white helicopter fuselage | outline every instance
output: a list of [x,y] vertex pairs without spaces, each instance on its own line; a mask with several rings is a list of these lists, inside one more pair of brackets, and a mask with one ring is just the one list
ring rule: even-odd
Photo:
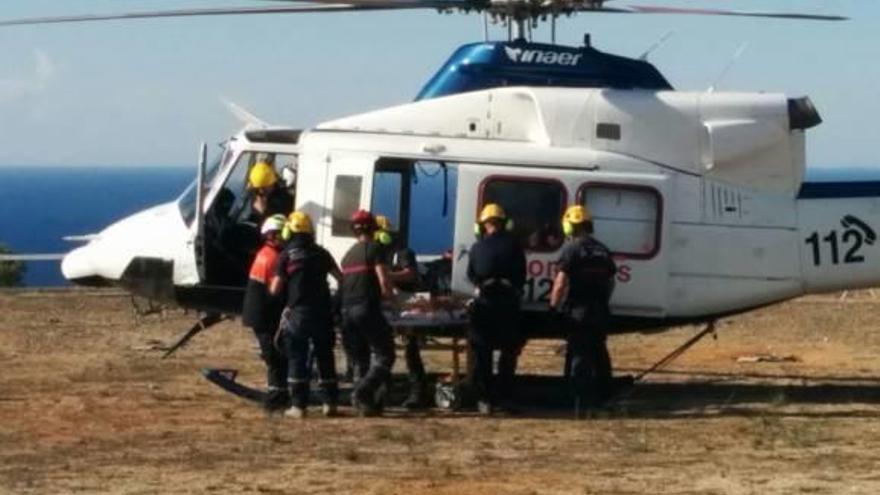
[[[597,238],[612,248],[619,268],[612,304],[614,316],[648,326],[713,319],[811,293],[867,287],[880,283],[880,262],[875,231],[880,225],[880,196],[827,189],[805,195],[802,190],[805,167],[805,127],[794,102],[779,94],[720,93],[514,87],[474,92],[412,103],[329,122],[301,134],[283,130],[242,132],[228,144],[224,158],[206,183],[202,214],[186,219],[186,206],[193,194],[117,222],[63,261],[63,272],[70,281],[116,283],[141,294],[206,309],[234,310],[236,289],[206,280],[205,220],[221,191],[236,173],[245,153],[297,157],[296,207],[315,218],[317,239],[339,260],[354,240],[343,226],[354,208],[373,209],[377,200],[374,180],[381,171],[405,171],[419,163],[441,164],[456,171],[453,230],[450,234],[453,292],[472,294],[466,274],[469,247],[477,240],[474,225],[479,208],[496,195],[518,199],[508,208],[525,213],[531,223],[542,222],[539,211],[554,212],[577,202],[587,205],[593,214]],[[552,233],[534,231],[529,238],[528,281],[522,292],[526,310],[545,311],[560,249]],[[407,230],[432,229],[438,226],[409,224]],[[535,197],[552,198],[538,205],[528,202]],[[228,305],[211,304],[214,297],[226,298]]]

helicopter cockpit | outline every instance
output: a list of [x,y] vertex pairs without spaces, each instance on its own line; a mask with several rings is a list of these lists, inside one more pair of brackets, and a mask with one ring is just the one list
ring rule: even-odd
[[[247,271],[249,264],[260,245],[260,214],[254,209],[254,191],[249,188],[248,179],[251,169],[258,163],[265,163],[273,167],[279,179],[278,187],[284,189],[293,200],[295,192],[297,157],[296,153],[254,150],[236,150],[234,146],[228,146],[219,159],[206,169],[202,184],[209,203],[204,212],[201,226],[202,264],[203,283],[211,286],[242,287],[247,279]],[[196,210],[197,184],[192,184],[177,202],[186,225],[192,226]]]

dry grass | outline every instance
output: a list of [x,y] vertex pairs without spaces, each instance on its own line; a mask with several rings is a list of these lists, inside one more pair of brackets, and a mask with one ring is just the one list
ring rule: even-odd
[[[588,421],[572,421],[569,411],[534,407],[521,417],[487,419],[439,412],[409,416],[393,410],[390,417],[366,420],[345,416],[331,420],[315,417],[300,422],[271,417],[203,381],[197,370],[208,365],[240,368],[243,380],[255,384],[263,374],[248,334],[232,322],[211,330],[171,360],[161,360],[154,341],[168,341],[189,324],[192,317],[178,313],[149,317],[136,326],[126,299],[55,293],[0,293],[0,489],[0,493],[240,493],[497,494],[621,494],[880,493],[880,332],[880,304],[857,294],[842,302],[830,297],[802,300],[729,320],[720,326],[718,341],[704,340],[673,366],[675,373],[654,375],[611,411]],[[618,368],[644,369],[695,332],[694,328],[679,328],[661,335],[613,337],[611,343]],[[531,344],[522,360],[529,373],[554,373],[561,366],[555,343]],[[797,355],[799,362],[742,364],[735,357],[753,354]],[[448,367],[449,356],[433,352],[427,361],[434,371]]]

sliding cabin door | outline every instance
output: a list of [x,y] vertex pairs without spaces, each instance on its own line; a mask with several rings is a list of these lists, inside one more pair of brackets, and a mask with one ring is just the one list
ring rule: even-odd
[[374,154],[346,152],[332,152],[328,163],[325,187],[325,211],[321,212],[318,228],[318,239],[333,255],[339,261],[356,241],[350,227],[350,219],[353,213],[359,209],[370,209],[372,192],[373,172],[377,158]]
[[477,239],[475,228],[479,213],[485,204],[498,203],[503,207],[512,221],[511,232],[523,245],[527,256],[527,279],[522,289],[524,310],[546,311],[564,238],[561,227],[561,217],[568,206],[578,203],[586,205],[593,214],[596,238],[607,245],[613,252],[618,269],[615,291],[612,300],[612,311],[619,315],[657,317],[665,314],[667,270],[663,248],[663,236],[666,221],[663,214],[664,194],[666,183],[665,177],[640,174],[621,174],[540,167],[513,167],[461,164],[459,170],[453,261],[453,291],[463,294],[472,294],[474,289],[466,277],[470,248]]

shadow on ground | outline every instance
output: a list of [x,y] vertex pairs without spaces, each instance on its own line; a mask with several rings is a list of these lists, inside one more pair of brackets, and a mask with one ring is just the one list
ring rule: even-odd
[[[700,418],[734,416],[766,416],[820,418],[880,418],[880,380],[863,377],[849,377],[743,374],[688,372],[672,372],[685,377],[685,381],[645,381],[626,386],[632,380],[618,380],[623,384],[617,397],[604,407],[590,412],[587,416],[664,419]],[[513,416],[534,419],[562,419],[576,416],[567,381],[560,377],[527,375],[517,377],[515,407]],[[405,377],[396,377],[389,395],[387,413],[393,416],[473,417],[474,412],[466,390],[456,390],[460,404],[454,409],[437,407],[418,412],[410,412],[396,406],[404,401],[409,389]],[[347,403],[352,388],[343,384],[341,398],[343,404]],[[433,382],[429,388],[432,396],[436,386]]]

